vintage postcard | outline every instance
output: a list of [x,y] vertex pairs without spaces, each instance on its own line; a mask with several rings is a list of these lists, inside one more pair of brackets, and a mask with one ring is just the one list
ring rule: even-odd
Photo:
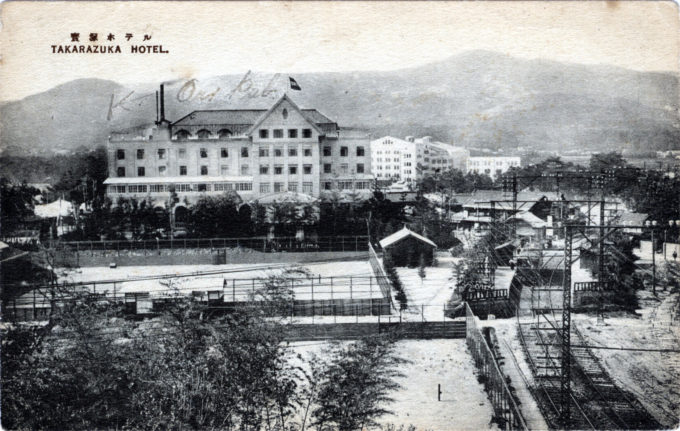
[[674,429],[680,427],[680,15],[676,1],[473,2],[367,1],[147,1],[10,1],[0,4],[0,164],[1,420],[3,429],[333,431],[569,430]]

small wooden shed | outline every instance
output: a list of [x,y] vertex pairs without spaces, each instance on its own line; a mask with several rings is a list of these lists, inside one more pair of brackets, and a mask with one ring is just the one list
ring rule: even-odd
[[434,259],[434,252],[437,247],[435,243],[428,239],[404,227],[404,228],[390,235],[379,242],[385,254],[390,256],[394,265],[398,267],[408,266],[409,267],[415,267],[419,266],[422,254],[426,266],[432,266]]

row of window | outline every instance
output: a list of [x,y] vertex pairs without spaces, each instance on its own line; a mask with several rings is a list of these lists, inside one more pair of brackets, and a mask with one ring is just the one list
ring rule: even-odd
[[[212,184],[206,183],[184,184],[174,184],[175,192],[188,192],[227,191],[231,190],[242,191],[252,191],[252,183],[244,182],[238,183],[216,183]],[[170,191],[170,185],[166,184],[153,184],[149,185],[139,184],[133,185],[114,185],[108,186],[108,192],[113,194],[136,193],[161,193]]]
[[[272,187],[272,183],[260,183],[260,194],[267,194],[272,192],[272,189],[275,193],[286,192],[284,191],[295,192],[299,192],[299,187],[298,189],[299,184],[295,182],[288,183],[288,185],[282,182],[274,182]],[[313,182],[302,182],[302,193],[309,194],[313,193]]]
[[[180,129],[174,134],[177,140],[187,140],[192,136],[190,132],[184,129]],[[233,134],[231,130],[227,129],[222,129],[217,132],[217,137],[220,139],[227,139],[231,138]],[[213,137],[213,133],[206,129],[201,129],[196,134],[199,139],[209,139]]]
[[325,181],[322,185],[324,190],[334,190],[334,184],[336,189],[343,190],[369,190],[371,187],[371,181],[335,181],[337,182],[329,181]]
[[[270,173],[270,165],[260,165],[259,174],[266,175]],[[294,165],[288,165],[288,173],[291,175],[298,175],[298,166]],[[275,165],[273,171],[275,175],[283,175],[284,166]],[[307,165],[303,165],[303,174],[306,175],[312,174],[312,165]]]
[[[276,139],[284,138],[284,129],[272,129],[272,137]],[[268,139],[270,136],[270,129],[259,129],[259,139]],[[298,129],[287,129],[287,137],[293,139],[298,137]],[[301,131],[302,138],[308,139],[312,137],[312,130],[307,128],[306,128]]]
[[[302,173],[306,175],[312,174],[312,164],[306,164],[302,166]],[[122,166],[116,167],[116,173],[118,177],[126,177],[126,168]],[[356,165],[354,173],[361,174],[365,173],[365,166],[362,162]],[[263,175],[269,174],[270,170],[270,165],[260,165],[259,173]],[[209,175],[209,167],[206,165],[201,165],[199,171],[201,176],[205,176]],[[185,165],[179,165],[179,176],[185,176],[188,174],[188,167]],[[288,173],[292,175],[298,174],[298,166],[294,165],[288,165]],[[323,165],[323,172],[327,174],[333,173],[332,164],[328,163]],[[146,177],[146,167],[137,167],[137,177]],[[350,173],[348,164],[344,163],[340,165],[340,173],[345,174]],[[220,166],[220,175],[229,175],[229,169],[227,164]],[[240,172],[241,175],[249,175],[249,165],[241,165]],[[276,175],[282,175],[284,166],[274,166],[273,173]],[[166,166],[158,166],[158,176],[165,176],[167,171]],[[383,169],[379,165],[377,169]],[[394,169],[399,169],[396,165]]]
[[[244,182],[239,183],[197,183],[191,184],[187,183],[177,184],[174,185],[175,191],[179,193],[188,192],[209,192],[213,191],[218,192],[234,190],[237,191],[252,191],[252,183]],[[107,187],[110,194],[120,194],[131,193],[135,194],[169,192],[171,185],[165,184],[153,184],[149,185],[139,184],[133,184],[129,185],[112,185]],[[331,190],[335,189],[346,190],[368,190],[372,187],[370,181],[327,181],[322,184],[324,190]],[[299,192],[299,183],[295,182],[291,182],[287,184],[283,182],[275,182],[273,183],[261,183],[258,191],[262,194],[283,192],[287,191],[292,192]],[[302,182],[302,193],[313,194],[313,182]]]
[[[160,161],[166,159],[167,154],[165,149],[157,149],[157,157]],[[116,153],[117,160],[124,160],[126,156],[125,149],[118,149]],[[259,157],[269,157],[270,153],[269,148],[259,148]],[[136,158],[142,161],[145,157],[145,149],[136,149]],[[356,155],[361,158],[366,154],[363,145],[356,147]],[[340,156],[345,157],[349,156],[349,148],[343,145],[340,149]],[[323,156],[332,156],[332,147],[326,145],[323,149]],[[199,148],[199,158],[208,158],[208,150],[205,148]],[[272,154],[276,157],[282,157],[284,153],[283,148],[275,148]],[[288,148],[288,156],[295,158],[298,154],[297,148]],[[225,158],[229,157],[229,152],[227,148],[220,148],[220,157]],[[248,147],[241,147],[241,157],[249,157],[249,152]],[[312,157],[312,148],[304,148],[303,153],[304,157]],[[178,158],[182,159],[186,158],[186,149],[178,149]]]
[[[323,165],[323,173],[328,174],[333,173],[332,164],[328,163]],[[340,174],[349,174],[349,165],[345,163],[340,164]],[[356,168],[355,173],[361,174],[365,173],[365,168],[364,164],[360,163],[356,164]]]

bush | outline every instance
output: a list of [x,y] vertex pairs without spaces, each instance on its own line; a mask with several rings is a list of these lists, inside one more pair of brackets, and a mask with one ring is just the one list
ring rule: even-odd
[[407,307],[407,298],[404,291],[403,285],[398,275],[397,271],[389,254],[385,253],[383,260],[383,266],[385,270],[387,276],[395,292],[395,299],[399,302],[400,306],[400,310],[405,310]]

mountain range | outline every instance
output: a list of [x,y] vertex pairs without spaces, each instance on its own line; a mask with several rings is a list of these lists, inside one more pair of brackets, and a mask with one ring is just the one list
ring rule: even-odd
[[[268,108],[285,90],[300,107],[316,108],[345,127],[365,128],[377,137],[389,134],[396,137],[432,135],[437,140],[465,146],[508,150],[519,147],[546,150],[617,150],[648,151],[680,148],[680,132],[678,75],[672,73],[635,71],[611,66],[571,64],[539,59],[521,59],[490,51],[469,51],[441,61],[412,68],[383,72],[310,73],[292,75],[303,90],[288,90],[288,74],[248,73],[244,75],[226,75],[194,80],[184,79],[165,83],[166,117],[172,122],[197,109]],[[159,83],[147,79],[135,85],[122,85],[112,81],[91,78],[74,80],[20,100],[0,103],[0,152],[5,155],[47,155],[106,144],[109,133],[152,122],[156,119],[155,93]]]

